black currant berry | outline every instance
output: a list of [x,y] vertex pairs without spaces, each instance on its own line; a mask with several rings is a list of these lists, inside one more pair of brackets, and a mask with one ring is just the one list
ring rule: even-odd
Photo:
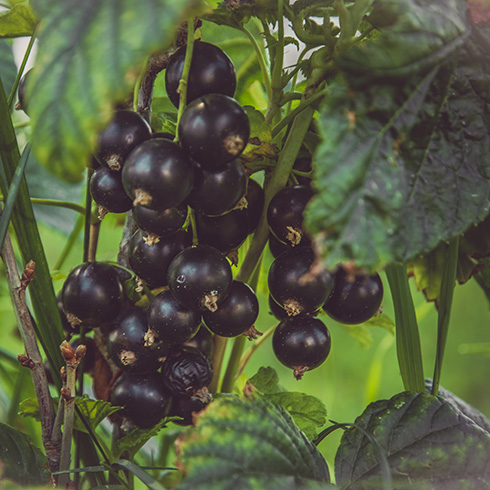
[[225,254],[238,248],[244,241],[248,234],[248,209],[239,210],[237,209],[225,214],[221,216],[213,217],[207,216],[197,212],[195,215],[197,235],[200,244],[204,244],[212,246]]
[[201,351],[186,347],[168,356],[163,365],[162,371],[166,388],[175,396],[179,396],[196,397],[204,401],[209,400],[209,394],[207,388],[211,382],[213,374],[213,369],[210,361]]
[[74,340],[70,343],[74,351],[76,350],[79,345],[85,345],[86,349],[85,354],[83,358],[83,366],[84,372],[88,373],[92,372],[95,366],[96,352],[97,348],[95,342],[92,338],[87,337],[83,338],[78,338]]
[[[188,104],[195,99],[203,95],[217,93],[226,95],[233,97],[236,87],[236,75],[234,66],[232,62],[225,52],[215,45],[200,41],[195,41],[193,48],[193,53],[187,85],[187,91],[186,100]],[[167,94],[172,103],[177,107],[179,106],[179,95],[177,91],[182,75],[185,60],[186,46],[182,46],[171,57],[165,73],[165,83]]]
[[148,325],[146,311],[142,308],[132,305],[124,309],[112,327],[107,340],[108,351],[111,358],[116,364],[120,368],[124,371],[141,372],[155,372],[159,367],[158,358],[160,354],[159,350],[155,348],[151,349],[152,346],[147,345],[146,336],[148,329]]
[[192,158],[201,164],[203,168],[214,169],[222,168],[241,154],[247,145],[250,131],[250,126],[247,114],[238,102],[228,96],[219,94],[209,94],[196,99],[188,105],[184,111],[179,124],[178,131],[179,140],[184,148],[188,151]]
[[186,231],[181,229],[174,233],[174,234],[160,237],[149,235],[141,230],[137,230],[133,235],[130,240],[128,248],[128,260],[131,270],[151,288],[163,287],[167,285],[167,271],[170,264],[175,257],[187,247],[191,245],[192,240],[191,235]]
[[78,266],[70,272],[64,283],[61,294],[64,311],[70,324],[75,325],[81,324],[88,327],[102,326],[113,321],[121,310],[125,299],[123,286],[116,268],[101,262],[87,262]]
[[[269,248],[274,258],[276,258],[284,252],[292,249],[292,246],[284,243],[278,240],[273,234],[269,232]],[[303,245],[301,243],[298,247]]]
[[303,313],[310,313],[321,307],[332,290],[334,285],[334,278],[333,274],[316,263],[313,251],[310,247],[299,247],[286,251],[277,257],[270,268],[268,277],[269,291],[276,302],[291,316]]
[[272,340],[273,351],[280,362],[286,366],[294,370],[294,375],[296,379],[301,379],[304,373],[321,365],[327,359],[331,346],[331,339],[329,331],[322,321],[310,315],[302,315],[300,316],[287,318],[281,321],[274,332]]
[[24,111],[28,116],[26,93],[26,84],[27,80],[30,75],[32,68],[24,73],[19,83],[18,88],[18,103],[15,109],[20,109]]
[[101,166],[95,170],[90,179],[90,190],[93,199],[99,208],[99,220],[108,212],[115,213],[123,213],[132,209],[132,201],[126,193],[122,184],[121,176],[120,172],[111,170],[107,167]]
[[216,170],[206,170],[199,164],[195,164],[195,173],[194,186],[187,200],[187,202],[191,207],[208,216],[219,216],[233,209],[244,195],[246,191],[247,181],[244,169],[241,163],[237,160],[233,160],[225,165],[222,169]]
[[144,141],[150,138],[151,134],[151,129],[148,123],[136,112],[125,110],[120,110],[114,113],[113,119],[99,135],[98,145],[95,156],[100,163],[114,170],[119,171],[122,167],[126,158],[132,150]]
[[112,390],[111,399],[111,404],[115,406],[121,406],[125,408],[120,412],[137,426],[143,428],[148,428],[152,427],[160,421],[166,414],[171,400],[171,396],[165,387],[163,377],[160,373],[139,374],[135,373],[123,373],[116,381]]
[[324,311],[337,322],[347,324],[360,324],[372,318],[379,310],[383,297],[383,287],[380,276],[377,273],[372,275],[356,274],[349,274],[340,266],[335,275],[335,285],[331,293],[323,306]]
[[314,194],[309,186],[292,186],[283,188],[272,198],[268,207],[267,214],[268,223],[271,231],[278,239],[284,243],[294,246],[298,245],[306,238],[303,228],[303,212],[308,202]]
[[192,190],[194,175],[194,166],[184,150],[177,144],[162,138],[155,138],[146,141],[141,144],[130,153],[125,162],[122,173],[122,182],[127,193],[133,200],[133,205],[144,205],[153,209],[166,209],[180,205]]
[[149,332],[156,340],[160,341],[166,346],[171,346],[184,343],[192,338],[197,332],[201,324],[201,313],[194,310],[190,310],[176,300],[170,290],[164,290],[154,297],[151,301],[147,311]]
[[176,256],[169,265],[167,274],[169,287],[176,299],[189,309],[204,311],[216,311],[218,305],[226,296],[231,288],[232,280],[231,266],[223,254],[215,248],[207,245],[198,245],[187,248]]
[[183,426],[193,425],[194,423],[193,419],[195,414],[203,410],[208,405],[199,398],[183,396],[178,396],[172,398],[172,404],[169,411],[168,416],[174,416],[181,417],[183,420],[173,420],[174,423]]
[[133,218],[138,227],[150,234],[153,234],[159,236],[163,236],[171,234],[182,228],[186,220],[188,212],[187,204],[180,204],[179,206],[161,210],[156,210],[140,205],[135,206],[133,210]]
[[184,346],[192,347],[200,351],[204,354],[209,358],[211,358],[214,349],[213,334],[207,329],[205,325],[201,323],[201,325],[196,335],[189,340],[184,343]]
[[215,334],[225,337],[235,337],[244,333],[252,327],[257,318],[259,311],[259,306],[257,298],[251,287],[245,283],[234,280],[231,288],[226,298],[220,305],[217,311],[213,312],[209,311],[203,313],[203,320],[207,327]]

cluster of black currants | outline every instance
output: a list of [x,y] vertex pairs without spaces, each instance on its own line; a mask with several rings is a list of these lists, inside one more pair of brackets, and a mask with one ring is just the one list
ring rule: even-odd
[[[72,326],[98,327],[106,331],[108,353],[122,373],[113,384],[111,403],[123,406],[125,418],[140,427],[150,427],[166,415],[179,415],[189,424],[192,412],[201,410],[209,401],[208,386],[212,379],[210,353],[188,345],[200,336],[206,339],[205,345],[209,347],[212,334],[233,337],[251,330],[258,314],[258,302],[254,291],[245,283],[233,280],[231,265],[225,254],[235,250],[255,228],[263,208],[263,190],[256,182],[247,178],[239,157],[248,142],[250,128],[246,111],[232,98],[237,81],[233,65],[222,49],[208,43],[196,42],[187,87],[187,101],[178,128],[178,143],[173,141],[173,136],[160,133],[152,134],[149,125],[135,112],[120,110],[100,135],[96,158],[101,165],[93,173],[90,185],[93,199],[99,206],[99,213],[132,211],[136,227],[128,245],[128,264],[142,285],[152,290],[165,288],[152,298],[147,308],[135,305],[125,297],[123,285],[124,270],[101,262],[84,263],[73,270],[65,281],[61,296],[63,310]],[[184,46],[173,55],[166,70],[166,86],[170,101],[179,104],[178,85],[182,75],[185,52]],[[195,218],[194,241],[188,215],[189,207]]]
[[307,204],[314,194],[308,184],[285,187],[272,198],[267,211],[267,216],[270,230],[269,247],[275,259],[270,268],[268,277],[270,310],[280,322],[274,332],[272,342],[275,355],[285,365],[293,369],[295,378],[300,379],[306,371],[316,368],[324,362],[328,356],[331,348],[331,337],[329,331],[321,319],[317,318],[318,313],[323,309],[328,315],[340,323],[349,324],[359,324],[368,320],[378,312],[383,298],[383,286],[378,274],[368,275],[341,267],[334,271],[326,270],[316,259],[311,242],[303,227],[303,213]]

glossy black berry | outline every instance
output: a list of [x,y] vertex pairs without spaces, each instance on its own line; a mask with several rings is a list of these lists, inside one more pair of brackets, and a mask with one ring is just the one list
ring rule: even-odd
[[213,335],[207,328],[202,322],[198,331],[194,337],[184,343],[184,346],[192,347],[200,351],[204,354],[209,358],[212,356],[214,348]]
[[119,316],[117,320],[113,325],[108,337],[107,343],[109,355],[119,368],[125,371],[140,372],[149,372],[156,371],[159,367],[158,357],[160,356],[159,351],[147,342],[146,337],[148,330],[148,324],[145,309],[133,305],[125,308]]
[[111,121],[100,134],[96,151],[95,156],[101,164],[118,171],[122,168],[126,158],[132,150],[144,141],[149,139],[151,135],[151,129],[148,123],[136,112],[125,110],[118,110],[114,115]]
[[226,296],[231,288],[232,280],[231,266],[223,254],[215,248],[207,245],[198,245],[187,248],[176,256],[169,265],[167,274],[169,287],[176,299],[188,308],[200,311],[215,311],[220,303]]
[[324,304],[334,285],[334,275],[316,263],[314,253],[310,247],[299,247],[286,251],[277,257],[270,268],[268,277],[269,291],[276,302],[283,307],[290,316],[313,312]]
[[[276,258],[284,252],[293,248],[292,246],[284,243],[278,240],[273,234],[269,232],[269,241],[268,239],[269,248],[274,258]],[[303,245],[299,244],[298,247]]]
[[[269,294],[268,299],[269,308],[270,312],[273,316],[279,320],[282,320],[286,318],[290,317],[284,308],[280,305],[273,299],[272,295]],[[318,309],[310,313],[306,313],[312,316],[318,316],[322,309]]]
[[237,158],[244,150],[249,138],[250,128],[248,117],[245,111],[240,104],[230,97],[219,94],[209,94],[196,99],[187,106],[183,113],[178,129],[179,139],[182,145],[196,161],[200,163],[204,168],[215,169],[223,168],[226,164]]
[[231,288],[226,298],[220,305],[217,311],[213,312],[208,311],[203,313],[203,320],[207,327],[215,334],[225,337],[235,337],[242,334],[252,327],[257,318],[259,311],[259,306],[257,298],[251,287],[245,283],[234,280]]
[[[236,87],[236,75],[234,65],[226,53],[215,45],[206,42],[196,41],[193,47],[193,53],[188,80],[186,101],[188,103],[203,95],[215,93],[223,94],[233,97]],[[177,107],[179,106],[179,95],[177,91],[182,74],[185,60],[186,46],[181,46],[171,58],[167,67],[165,74],[165,83],[167,94],[172,103]]]
[[99,218],[102,218],[107,212],[116,213],[123,213],[132,209],[132,201],[126,193],[122,184],[121,173],[110,169],[101,165],[95,170],[90,179],[90,191],[93,199],[99,208]]
[[132,151],[126,160],[122,172],[122,182],[127,193],[133,200],[133,205],[144,205],[153,209],[166,209],[180,205],[189,194],[193,186],[194,172],[194,165],[184,150],[177,144],[162,138],[154,138],[144,142]]
[[115,406],[121,406],[125,408],[120,412],[137,426],[143,428],[148,428],[152,427],[156,424],[165,416],[171,401],[171,396],[165,387],[163,377],[160,373],[141,374],[133,373],[123,373],[116,381],[112,390],[111,399],[111,404]]
[[222,169],[216,170],[209,170],[205,169],[199,164],[195,164],[195,173],[194,186],[187,200],[187,202],[191,207],[208,216],[219,216],[233,209],[245,195],[247,184],[247,180],[243,166],[238,160],[233,160],[225,165]]
[[121,311],[125,298],[122,283],[115,268],[102,262],[87,262],[78,266],[70,272],[65,281],[61,293],[63,308],[69,322],[73,325],[81,324],[86,327],[102,326],[113,321]]
[[380,276],[377,273],[372,275],[356,274],[349,274],[340,266],[335,275],[335,285],[333,290],[326,301],[323,307],[324,311],[332,318],[340,323],[349,324],[360,324],[372,318],[379,311],[383,297],[383,287]]
[[201,324],[201,316],[200,312],[188,309],[176,300],[170,290],[164,290],[154,297],[151,301],[147,311],[148,319],[148,326],[156,340],[161,341],[164,345],[171,346],[184,343],[192,338],[197,332]]
[[245,208],[244,210],[234,210],[221,216],[213,217],[207,216],[200,213],[195,213],[196,226],[198,239],[200,244],[206,244],[214,247],[225,254],[238,248],[244,241],[248,234],[248,212]]
[[182,228],[186,220],[188,212],[187,204],[180,204],[179,206],[161,210],[156,210],[140,205],[135,206],[133,210],[133,217],[135,222],[139,228],[149,233],[159,236],[163,236],[171,234]]
[[163,287],[167,285],[167,271],[170,264],[175,257],[192,243],[191,235],[182,229],[170,235],[160,237],[149,235],[145,232],[141,230],[137,230],[131,238],[128,247],[128,259],[131,270],[151,288]]
[[321,365],[327,359],[331,346],[331,339],[329,331],[323,322],[317,318],[309,315],[300,316],[287,318],[281,321],[274,332],[272,340],[273,351],[280,362],[286,366],[294,370],[295,379],[300,379],[306,371],[311,370]]
[[203,410],[207,405],[207,403],[198,398],[183,396],[177,396],[172,398],[172,404],[168,414],[168,416],[182,417],[182,420],[172,420],[175,424],[183,426],[194,425],[194,415]]
[[203,400],[208,399],[207,388],[211,382],[213,374],[213,370],[210,360],[200,351],[188,347],[178,350],[173,354],[168,356],[163,365],[162,371],[166,388],[175,396],[197,397]]
[[307,238],[303,229],[303,213],[306,205],[313,195],[313,192],[309,186],[292,186],[281,189],[271,200],[267,212],[267,218],[270,230],[280,241],[289,245],[296,246]]
[[87,348],[83,359],[83,370],[87,373],[91,373],[95,367],[96,353],[97,348],[95,342],[92,338],[86,337],[84,338],[78,338],[74,340],[70,343],[74,351],[76,350],[79,345],[83,345]]

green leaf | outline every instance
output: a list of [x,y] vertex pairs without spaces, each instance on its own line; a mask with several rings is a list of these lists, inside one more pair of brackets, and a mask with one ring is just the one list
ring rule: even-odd
[[329,475],[326,463],[314,445],[308,441],[300,430],[296,427],[287,413],[278,406],[261,397],[253,399],[241,399],[233,395],[221,397],[212,402],[203,413],[198,416],[196,427],[184,433],[177,442],[179,462],[182,466],[185,476],[178,488],[184,490],[199,488],[201,490],[216,490],[231,488],[266,490],[320,488],[325,490],[336,488],[328,484]]
[[[113,406],[108,402],[90,399],[86,394],[81,397],[76,399],[76,405],[93,430],[108,416],[122,409],[122,407]],[[22,401],[19,405],[19,414],[26,417],[32,417],[40,421],[40,412],[37,398],[33,397]],[[88,432],[85,426],[80,419],[79,415],[75,414],[75,429],[84,432]],[[53,399],[56,411],[58,406],[59,401],[58,397]]]
[[279,384],[279,377],[276,371],[271,367],[260,367],[257,373],[248,380],[257,390],[265,395],[285,391]]
[[329,95],[320,111],[319,125],[323,139],[314,156],[315,185],[318,192],[307,208],[305,223],[310,232],[315,233],[327,267],[334,267],[340,262],[352,260],[370,270],[375,270],[395,261],[405,262],[436,247],[440,241],[448,240],[486,217],[489,209],[489,184],[490,168],[487,156],[490,151],[489,122],[485,115],[490,108],[486,88],[490,83],[490,37],[487,31],[480,32],[477,27],[461,51],[458,64],[453,70],[454,62],[435,68],[423,76],[408,78],[401,84],[381,80],[356,92],[348,79],[340,78],[331,84]]
[[95,400],[91,399],[86,394],[76,399],[76,404],[81,413],[90,424],[94,430],[105,418],[122,409],[122,407],[113,406],[108,402],[100,400]]
[[5,39],[0,39],[0,76],[5,90],[8,96],[14,84],[17,73],[17,70],[13,54],[11,42]]
[[289,413],[293,419],[295,424],[305,433],[309,440],[315,439],[318,434],[318,429],[325,425],[327,412],[325,406],[318,398],[299,392],[287,392],[279,383],[279,378],[275,370],[270,367],[260,367],[259,370],[249,381],[263,396]]
[[378,0],[368,20],[381,30],[375,39],[364,41],[345,52],[338,61],[341,68],[358,77],[361,84],[369,79],[411,75],[433,66],[446,58],[463,43],[469,31],[466,21],[466,2],[462,0],[429,0],[425,2],[414,0]]
[[[490,421],[478,410],[448,390],[439,386],[438,397],[442,398],[457,410],[461,411],[466,416],[485,431],[490,434]],[[427,393],[430,393],[432,388],[432,379],[426,378],[425,381],[426,389]]]
[[150,475],[140,467],[136,464],[132,462],[125,459],[122,459],[112,464],[114,466],[119,467],[132,473],[138,478],[151,490],[165,490],[165,488],[161,485]]
[[103,2],[98,0],[55,2],[47,1],[51,8],[46,8],[43,0],[38,0],[34,6],[46,16],[42,20],[36,63],[27,87],[30,113],[33,125],[33,150],[42,164],[66,181],[77,182],[81,180],[82,172],[97,141],[97,135],[111,119],[111,112],[115,102],[127,100],[149,54],[166,50],[173,40],[178,26],[187,12],[191,0],[179,2],[168,0],[145,0],[137,3],[118,0]]
[[[470,489],[479,490],[490,487],[490,468],[487,463],[490,452],[490,434],[477,425],[461,411],[452,404],[441,398],[422,393],[413,394],[401,393],[388,400],[383,400],[370,404],[361,416],[357,418],[356,425],[371,434],[385,451],[391,468],[395,488],[405,488],[409,487],[435,490]],[[371,445],[364,434],[358,428],[351,428],[344,433],[335,459],[336,478],[337,484],[343,489],[369,489],[382,487],[379,462],[375,456]]]
[[272,143],[272,135],[270,125],[265,122],[265,118],[261,112],[250,106],[245,106],[244,108],[249,119],[250,125],[250,135],[248,143],[240,158],[245,161],[250,162],[263,159],[264,157],[273,159],[277,159],[279,151],[278,147]]
[[37,20],[35,14],[30,5],[26,4],[17,4],[5,12],[0,14],[0,38],[10,38],[26,36],[31,36],[33,33],[37,23]]
[[40,450],[34,446],[28,437],[21,432],[5,424],[0,423],[0,466],[2,469],[1,479],[5,478],[22,485],[36,485],[47,484],[49,481],[49,472],[47,468],[47,462],[46,458]]
[[113,443],[112,452],[115,458],[119,458],[126,452],[128,452],[130,456],[134,456],[145,443],[152,437],[158,434],[161,429],[165,428],[168,423],[173,420],[179,420],[179,417],[166,417],[152,428],[148,429],[144,429],[136,428],[130,431],[130,432]]
[[247,23],[251,17],[256,17],[266,22],[273,22],[277,14],[277,0],[254,0],[243,2],[221,2],[215,10],[204,15],[205,19],[219,25],[239,28],[241,26]]
[[[485,275],[488,271],[483,270],[483,263],[480,258],[490,255],[490,215],[486,219],[477,225],[469,228],[460,239],[460,243],[458,255],[457,280],[459,284],[464,284],[474,275],[481,271]],[[414,258],[408,265],[409,274],[413,276],[418,290],[422,290],[428,301],[433,301],[438,302],[442,279],[442,273],[445,259],[448,247],[447,243],[441,243],[433,250],[427,254]],[[477,275],[477,280],[483,276]]]
[[267,394],[266,398],[286,410],[292,417],[295,423],[305,434],[309,440],[314,440],[318,434],[318,429],[324,426],[326,422],[327,411],[323,403],[317,398],[301,392],[284,392],[280,393]]

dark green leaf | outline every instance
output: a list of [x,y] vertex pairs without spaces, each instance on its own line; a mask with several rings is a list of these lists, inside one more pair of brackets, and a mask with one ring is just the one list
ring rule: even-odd
[[[490,254],[490,216],[477,225],[469,228],[460,239],[460,243],[458,257],[457,278],[458,284],[465,284],[475,273],[478,281],[487,272],[483,268],[483,263],[480,259]],[[437,247],[427,254],[414,258],[408,265],[409,273],[414,277],[415,283],[418,289],[424,292],[427,300],[438,302],[441,285],[443,268],[448,246],[446,243],[441,243]],[[477,274],[480,270],[482,274]]]
[[243,400],[233,396],[223,396],[211,403],[203,413],[199,415],[196,426],[183,434],[177,443],[179,457],[185,476],[178,488],[182,490],[199,488],[201,490],[218,490],[227,488],[281,490],[289,489],[318,488],[327,489],[335,487],[328,485],[329,477],[327,465],[315,446],[308,441],[300,430],[296,427],[287,413],[278,406],[261,397]]
[[483,258],[478,262],[483,266],[481,270],[474,276],[480,286],[484,292],[489,302],[490,302],[490,258]]
[[[371,434],[385,451],[392,471],[395,488],[415,488],[437,490],[469,489],[480,490],[490,487],[490,468],[487,463],[490,452],[490,434],[477,425],[452,404],[439,397],[434,397],[424,393],[413,394],[402,393],[389,400],[383,400],[370,404],[356,421],[356,425]],[[371,445],[364,434],[357,427],[344,432],[335,463],[337,484],[345,489],[364,489],[381,488],[380,466]]]
[[[72,202],[79,204],[81,203],[84,190],[84,185],[78,184],[69,184],[55,177],[39,164],[35,156],[31,153],[26,171],[26,178],[32,198],[52,199],[56,200]],[[41,205],[34,205],[34,210],[36,219],[66,234],[72,231],[75,218],[74,211],[66,208]]]
[[[478,410],[448,390],[442,387],[439,387],[438,396],[443,399],[456,409],[460,411],[485,431],[490,434],[490,421]],[[430,393],[432,386],[432,379],[425,378],[425,383],[427,392]]]
[[9,479],[16,483],[23,485],[36,485],[47,484],[49,481],[49,472],[47,468],[47,462],[46,458],[38,448],[34,446],[27,436],[21,432],[5,424],[0,423],[0,465],[3,471],[2,478]]
[[11,38],[25,36],[31,36],[36,26],[37,22],[36,16],[29,4],[17,4],[5,12],[0,14],[0,38]]
[[13,54],[11,42],[5,39],[0,39],[0,76],[5,90],[8,96],[14,84],[17,73],[17,70]]
[[364,82],[373,78],[411,75],[434,65],[447,57],[462,44],[469,30],[466,24],[466,2],[462,0],[430,0],[422,2],[418,0],[378,0],[369,19],[374,26],[380,28],[380,34],[374,39],[367,40],[346,51],[338,60],[341,68],[358,77],[358,81]]
[[102,2],[98,0],[55,2],[50,9],[44,8],[44,2],[39,0],[36,5],[45,16],[42,21],[36,64],[28,85],[29,110],[33,124],[33,149],[40,162],[61,178],[74,182],[80,181],[83,170],[96,143],[98,132],[109,122],[114,102],[127,100],[148,56],[153,53],[165,50],[174,39],[178,25],[182,21],[190,0],[179,2],[168,0],[144,0],[138,3],[115,0]]
[[169,421],[180,419],[178,417],[166,417],[152,428],[148,429],[144,429],[136,428],[132,430],[126,435],[113,443],[112,452],[115,458],[119,458],[126,452],[133,456],[151,437],[156,435],[161,429],[165,428]]
[[355,260],[358,265],[374,270],[394,261],[405,261],[433,249],[442,240],[448,240],[486,217],[489,209],[489,164],[490,142],[488,138],[490,101],[487,92],[490,80],[490,41],[477,27],[461,52],[458,65],[453,69],[454,62],[435,68],[425,76],[408,78],[401,85],[380,81],[356,92],[344,78],[331,84],[331,91],[321,111],[319,122],[323,140],[314,157],[315,183],[318,193],[306,211],[306,225],[310,231],[317,234],[327,267],[334,267],[340,262]]

